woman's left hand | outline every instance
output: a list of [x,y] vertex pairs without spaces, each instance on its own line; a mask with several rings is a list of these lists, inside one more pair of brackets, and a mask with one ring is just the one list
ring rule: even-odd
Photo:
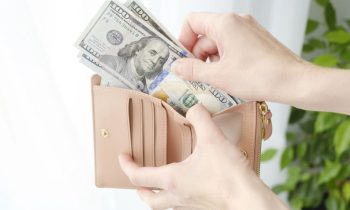
[[[194,105],[187,113],[187,118],[191,123],[195,130],[197,138],[197,144],[192,154],[182,162],[169,164],[161,167],[139,167],[132,159],[130,155],[120,155],[119,159],[121,167],[132,183],[138,187],[139,196],[153,209],[165,209],[169,208],[182,209],[186,208],[197,209],[218,209],[222,210],[229,209],[241,210],[250,209],[258,210],[269,209],[288,209],[278,198],[256,175],[249,167],[247,159],[240,151],[237,146],[228,141],[220,129],[216,126],[207,110],[201,105]],[[149,189],[150,187],[161,189],[158,193]]]

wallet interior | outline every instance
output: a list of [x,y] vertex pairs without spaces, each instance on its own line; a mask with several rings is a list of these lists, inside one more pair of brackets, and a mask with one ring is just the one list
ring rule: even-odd
[[[97,186],[104,187],[131,188],[132,186],[127,178],[122,171],[117,160],[118,154],[125,153],[131,154],[138,165],[143,166],[161,166],[169,163],[182,161],[192,153],[195,147],[196,141],[196,136],[195,131],[186,118],[173,109],[170,105],[159,99],[141,92],[127,89],[100,86],[100,76],[93,76],[92,83],[95,155],[96,183]],[[254,141],[260,138],[260,132],[256,130],[258,126],[256,105],[254,102],[235,106],[216,114],[212,115],[214,122],[231,142],[238,145],[248,158],[253,168],[257,171],[260,152],[260,142]]]

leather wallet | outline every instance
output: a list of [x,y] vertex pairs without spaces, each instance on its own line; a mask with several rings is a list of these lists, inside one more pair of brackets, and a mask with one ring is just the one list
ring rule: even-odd
[[[196,135],[193,128],[187,119],[176,111],[167,103],[157,98],[138,91],[113,87],[100,86],[101,78],[97,75],[92,76],[92,96],[94,139],[95,165],[95,183],[97,187],[118,188],[135,188],[120,168],[118,160],[118,154],[125,153],[131,154],[136,163],[141,166],[160,166],[174,162],[182,161],[192,153],[196,143]],[[234,106],[213,115],[212,116],[215,123],[223,132],[228,139],[237,145],[249,161],[250,167],[259,175],[261,145],[262,139],[266,139],[270,137],[272,128],[271,123],[271,114],[265,102],[247,102],[242,104]]]

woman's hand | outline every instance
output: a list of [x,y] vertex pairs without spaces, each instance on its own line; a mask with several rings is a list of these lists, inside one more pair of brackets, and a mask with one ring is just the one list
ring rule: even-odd
[[[176,60],[171,70],[188,80],[193,80],[205,82],[224,90],[237,97],[252,100],[275,100],[279,99],[275,89],[284,89],[288,90],[293,87],[294,91],[299,82],[298,79],[306,72],[299,68],[307,64],[280,43],[268,32],[256,22],[254,18],[248,15],[238,15],[231,13],[227,14],[213,13],[192,13],[187,18],[184,24],[179,40],[189,50],[199,59],[188,58]],[[209,58],[211,62],[205,62]]]
[[[323,111],[350,114],[350,88],[346,88],[350,82],[350,72],[336,69],[318,67],[301,59],[280,43],[268,32],[262,27],[250,15],[244,15],[212,13],[192,13],[187,17],[180,36],[180,42],[194,54],[199,59],[187,58],[177,60],[171,70],[185,79],[205,82],[224,90],[234,96],[243,99],[260,101],[264,100],[288,104],[299,108],[317,111]],[[204,62],[208,57],[211,62]]]
[[[256,210],[265,209],[287,209],[284,205],[260,180],[248,166],[248,162],[237,147],[229,142],[225,137],[219,128],[216,127],[207,110],[202,105],[196,105],[187,112],[187,118],[191,123],[195,130],[197,138],[197,144],[192,155],[182,162],[178,163],[174,163],[160,167],[138,167],[129,155],[121,155],[119,160],[122,168],[133,184],[140,187],[138,191],[141,198],[154,209],[165,209],[174,207],[179,209],[184,208],[219,210],[232,209],[239,210],[252,209]],[[146,188],[153,187],[161,189],[158,193]]]

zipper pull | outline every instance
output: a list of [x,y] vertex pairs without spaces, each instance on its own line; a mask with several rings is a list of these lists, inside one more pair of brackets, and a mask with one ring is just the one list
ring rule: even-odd
[[271,135],[272,131],[271,119],[272,115],[270,110],[269,109],[267,104],[265,103],[267,102],[261,101],[263,102],[258,102],[258,105],[261,117],[262,122],[261,135],[261,136],[263,140],[267,140]]

